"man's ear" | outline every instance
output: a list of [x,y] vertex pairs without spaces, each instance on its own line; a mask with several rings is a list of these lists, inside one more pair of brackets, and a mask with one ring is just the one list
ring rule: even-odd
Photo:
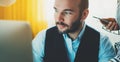
[[80,20],[84,21],[87,17],[89,13],[89,11],[90,10],[86,9],[82,12],[82,19]]

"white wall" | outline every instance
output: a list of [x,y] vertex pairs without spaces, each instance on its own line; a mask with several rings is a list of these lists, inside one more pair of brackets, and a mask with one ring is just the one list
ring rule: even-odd
[[45,18],[48,22],[48,26],[50,27],[55,25],[54,22],[55,21],[54,18],[54,8],[53,10],[54,4],[54,0],[44,0],[44,8],[45,12],[44,10]]

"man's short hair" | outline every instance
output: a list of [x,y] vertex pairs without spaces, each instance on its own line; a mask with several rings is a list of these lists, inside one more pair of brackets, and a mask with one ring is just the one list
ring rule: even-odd
[[83,11],[89,7],[89,1],[87,0],[81,0],[79,5],[80,11]]

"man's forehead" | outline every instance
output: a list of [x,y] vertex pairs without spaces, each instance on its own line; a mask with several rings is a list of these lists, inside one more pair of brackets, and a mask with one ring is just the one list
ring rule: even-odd
[[55,0],[55,2],[69,2],[74,3],[78,3],[82,0]]
[[79,5],[81,0],[55,0],[55,1],[54,5],[57,6],[55,5],[59,6],[60,4],[60,6],[65,4],[65,5],[69,4],[67,5]]

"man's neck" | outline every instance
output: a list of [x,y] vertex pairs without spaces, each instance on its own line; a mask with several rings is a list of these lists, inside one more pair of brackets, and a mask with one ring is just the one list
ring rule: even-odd
[[74,32],[70,33],[68,33],[68,36],[73,40],[75,40],[77,38],[83,27],[83,26],[84,25],[80,26],[80,28]]

